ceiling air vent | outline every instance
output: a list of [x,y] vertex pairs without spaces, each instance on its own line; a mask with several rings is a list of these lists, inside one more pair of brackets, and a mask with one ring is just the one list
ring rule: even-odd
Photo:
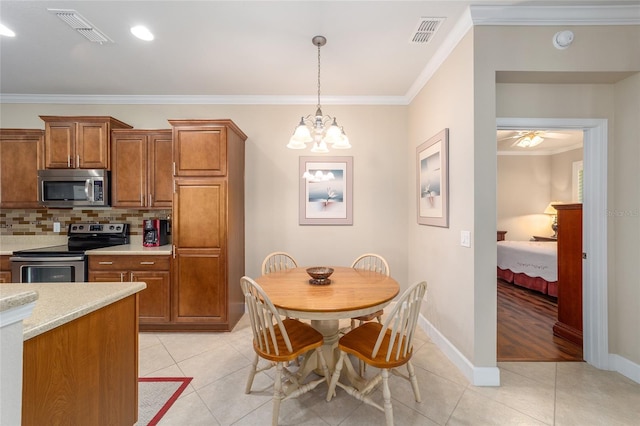
[[412,36],[410,42],[416,44],[424,44],[429,42],[441,24],[446,18],[429,18],[421,17]]
[[114,42],[110,38],[97,29],[75,10],[55,9],[48,9],[48,11],[54,14],[77,32],[89,40],[101,44]]

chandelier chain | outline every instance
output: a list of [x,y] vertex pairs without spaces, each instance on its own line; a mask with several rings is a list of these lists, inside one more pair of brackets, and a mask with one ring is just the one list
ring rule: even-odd
[[321,45],[319,44],[317,45],[318,53],[318,78],[317,87],[318,95],[317,108],[320,109],[321,107],[320,103],[321,77],[320,72],[321,74],[321,60],[320,53]]

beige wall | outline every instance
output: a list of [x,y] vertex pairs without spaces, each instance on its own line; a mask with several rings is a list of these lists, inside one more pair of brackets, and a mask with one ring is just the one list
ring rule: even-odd
[[303,265],[350,265],[351,261],[364,252],[377,252],[387,258],[394,277],[405,287],[407,279],[406,217],[407,213],[407,177],[405,143],[407,139],[406,106],[324,106],[324,112],[337,116],[350,138],[353,148],[347,151],[335,151],[329,155],[346,155],[354,157],[354,226],[298,226],[299,157],[311,155],[309,151],[287,150],[286,144],[300,116],[314,112],[315,106],[179,105],[51,105],[3,104],[0,113],[0,126],[5,127],[30,128],[45,128],[37,115],[111,115],[137,128],[171,128],[166,119],[189,118],[231,118],[248,136],[246,148],[246,274],[257,277],[263,257],[272,251],[283,250],[290,252]]
[[610,308],[609,312],[610,330],[610,351],[636,363],[640,363],[640,333],[637,328],[640,323],[640,251],[638,247],[640,239],[640,193],[638,186],[640,179],[640,119],[640,73],[629,78],[615,85],[614,92],[616,117],[623,117],[616,120],[615,130],[616,134],[615,142],[610,155],[613,161],[612,179],[613,201],[608,211],[610,235]]
[[583,148],[573,150],[552,155],[499,155],[497,159],[497,229],[507,231],[506,240],[528,240],[535,236],[549,236],[553,234],[551,227],[552,217],[542,213],[552,200],[567,203],[572,202],[572,165],[574,161],[582,161],[583,155]]
[[[619,209],[630,214],[626,220],[609,218],[608,229],[609,353],[618,354],[635,363],[640,362],[637,326],[640,321],[640,312],[637,305],[640,295],[637,283],[640,267],[637,248],[632,241],[638,238],[638,217],[633,215],[638,209],[638,191],[625,183],[634,169],[637,186],[639,121],[637,104],[640,93],[640,84],[637,74],[616,84],[570,85],[536,85],[531,88],[536,94],[533,101],[525,103],[519,102],[511,95],[523,90],[515,86],[495,88],[495,71],[560,71],[569,72],[592,71],[640,71],[640,56],[633,53],[640,51],[640,26],[598,27],[571,27],[575,35],[574,45],[564,51],[556,50],[551,43],[552,34],[566,27],[528,27],[526,33],[515,27],[475,27],[476,123],[475,132],[476,146],[482,146],[495,155],[495,148],[485,147],[482,141],[495,137],[495,117],[543,117],[608,119],[608,196],[609,212]],[[489,290],[495,283],[495,271],[486,270],[476,261],[475,288]],[[486,239],[476,236],[476,247],[487,253],[486,260],[495,266],[494,235],[486,235]],[[477,324],[495,320],[493,308],[478,301],[474,305],[485,314],[477,316],[476,326],[489,331],[489,324]],[[475,207],[476,222],[490,223],[496,216],[496,207],[489,204]],[[475,185],[495,189],[495,175],[487,163],[486,171],[476,175]]]
[[[460,230],[471,231],[472,244],[475,237],[474,208],[474,184],[473,104],[469,101],[473,96],[473,37],[468,33],[411,104],[409,111],[409,134],[406,166],[410,171],[406,185],[410,190],[407,203],[410,207],[407,215],[409,254],[409,282],[427,280],[428,286],[426,302],[422,309],[427,320],[470,360],[474,360],[474,250],[460,246]],[[416,147],[444,128],[449,128],[449,228],[418,225],[416,215],[417,196],[416,181]],[[493,140],[495,146],[495,125]],[[492,340],[495,344],[495,332]]]

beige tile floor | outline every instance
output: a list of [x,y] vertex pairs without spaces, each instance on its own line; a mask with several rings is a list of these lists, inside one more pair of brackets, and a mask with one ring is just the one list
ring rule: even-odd
[[[423,401],[416,404],[409,383],[395,376],[390,379],[395,424],[399,426],[418,425],[640,425],[640,385],[615,372],[602,371],[583,363],[500,363],[501,387],[478,387],[471,385],[421,330],[415,339],[413,360]],[[272,406],[272,378],[263,373],[256,376],[251,395],[244,394],[244,388],[253,357],[249,324],[246,315],[231,333],[140,333],[139,369],[141,377],[193,377],[191,384],[162,419],[160,425],[192,426],[199,425],[266,425],[270,423]],[[326,387],[322,383],[314,391],[282,403],[280,413],[280,425],[385,425],[383,413],[358,401],[339,388],[333,401],[326,403]],[[374,396],[382,401],[381,391],[377,390]]]

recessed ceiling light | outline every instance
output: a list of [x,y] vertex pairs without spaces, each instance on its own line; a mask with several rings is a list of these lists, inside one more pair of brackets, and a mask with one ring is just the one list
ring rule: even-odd
[[10,29],[4,25],[2,24],[0,24],[0,35],[10,37],[15,37],[15,32]]
[[142,40],[147,41],[151,41],[154,39],[154,35],[144,26],[140,25],[132,27],[131,28],[131,33],[136,37]]

